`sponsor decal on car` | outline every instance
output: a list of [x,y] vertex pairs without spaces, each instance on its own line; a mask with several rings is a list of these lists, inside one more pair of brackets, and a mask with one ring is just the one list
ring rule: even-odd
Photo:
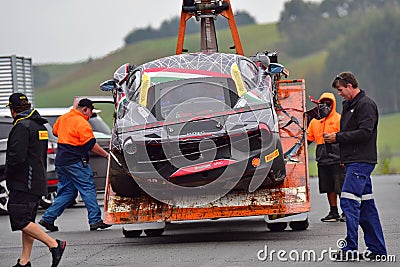
[[148,91],[150,87],[150,79],[148,75],[147,74],[143,74],[142,81],[142,86],[140,91],[140,95],[139,104],[143,106],[146,106],[147,104],[147,97]]
[[239,69],[236,63],[233,63],[231,67],[231,74],[234,81],[236,85],[239,97],[240,97],[246,93],[247,91],[245,88],[245,86]]
[[253,158],[252,161],[252,166],[254,167],[258,167],[260,164],[260,158]]
[[279,156],[279,151],[277,148],[276,150],[269,154],[265,156],[265,160],[266,162],[270,162],[271,161]]

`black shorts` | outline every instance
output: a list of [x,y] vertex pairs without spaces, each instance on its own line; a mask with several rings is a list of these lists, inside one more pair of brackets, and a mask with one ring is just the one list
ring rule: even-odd
[[333,165],[319,166],[318,167],[319,189],[320,193],[325,193],[334,192],[338,194],[341,194],[345,176],[345,168],[340,166],[338,163],[337,165]]
[[13,231],[21,230],[27,226],[31,222],[35,222],[35,220],[40,200],[40,196],[37,196],[26,192],[18,191],[10,191],[8,205],[7,204],[8,209],[11,227]]

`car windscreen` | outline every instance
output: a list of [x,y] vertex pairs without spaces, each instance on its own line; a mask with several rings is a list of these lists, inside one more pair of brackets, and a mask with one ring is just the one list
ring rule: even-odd
[[182,117],[203,115],[221,111],[231,108],[236,103],[238,98],[235,83],[231,78],[219,77],[204,77],[206,78],[185,79],[183,80],[160,83],[150,88],[148,106],[157,119],[164,120],[167,116],[171,116],[176,119]]
[[51,126],[52,128],[55,122],[59,117],[60,116],[43,116],[44,118],[48,120],[48,122]]
[[91,124],[93,132],[96,133],[96,132],[105,134],[110,135],[111,133],[110,127],[109,127],[95,112],[89,120],[90,125]]

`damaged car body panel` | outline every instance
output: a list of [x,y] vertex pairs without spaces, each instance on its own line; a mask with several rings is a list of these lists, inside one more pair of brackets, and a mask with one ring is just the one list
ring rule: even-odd
[[[120,176],[110,176],[111,187],[118,195],[131,197],[143,194],[141,184],[150,179],[153,187],[160,184],[156,190],[163,190],[166,181],[175,185],[187,187],[205,186],[218,179],[222,187],[226,187],[228,183],[232,183],[232,175],[240,178],[232,189],[238,189],[254,191],[260,186],[276,185],[282,182],[285,176],[285,167],[283,163],[283,154],[279,136],[277,116],[273,104],[271,77],[267,75],[252,62],[242,56],[218,53],[197,53],[167,57],[139,66],[128,74],[125,88],[116,94],[117,118],[112,135],[112,152],[119,162],[124,162],[124,179]],[[125,186],[120,190],[121,184],[131,184],[132,178],[139,186],[132,187]],[[221,179],[221,175],[225,175],[227,180]],[[279,161],[276,166],[272,168],[274,162]],[[259,180],[254,183],[256,176]]]

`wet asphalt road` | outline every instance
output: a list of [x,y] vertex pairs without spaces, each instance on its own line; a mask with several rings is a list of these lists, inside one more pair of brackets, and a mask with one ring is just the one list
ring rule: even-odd
[[[216,220],[208,220],[199,222],[167,224],[165,232],[159,237],[147,237],[143,235],[138,238],[125,238],[122,233],[122,226],[115,225],[108,229],[100,231],[89,231],[86,215],[86,209],[81,205],[66,210],[56,222],[61,231],[49,234],[56,238],[68,240],[67,247],[63,258],[59,266],[246,266],[319,266],[326,265],[343,266],[343,263],[332,262],[329,258],[328,253],[323,254],[324,250],[337,250],[337,240],[345,236],[345,224],[341,222],[323,223],[319,220],[329,212],[326,196],[318,193],[317,179],[311,178],[311,211],[309,215],[310,227],[305,231],[292,231],[289,227],[283,232],[269,232],[262,217],[258,217]],[[396,257],[396,262],[376,263],[356,262],[348,265],[367,266],[399,266],[400,258],[400,174],[391,176],[373,176],[374,194],[380,215],[389,254]],[[9,223],[8,216],[0,216],[0,267],[14,265],[21,252],[21,236],[19,232],[11,232]],[[50,266],[51,258],[48,249],[41,243],[35,242],[31,258],[32,266]],[[365,248],[360,229],[359,235],[360,251]],[[307,259],[307,253],[312,251],[316,253],[316,258]],[[279,250],[283,251],[279,260],[277,253]],[[268,256],[264,262],[259,259],[265,257],[265,251]],[[39,220],[43,211],[38,214]],[[305,260],[301,259],[303,252]],[[322,263],[318,258],[324,259]]]

